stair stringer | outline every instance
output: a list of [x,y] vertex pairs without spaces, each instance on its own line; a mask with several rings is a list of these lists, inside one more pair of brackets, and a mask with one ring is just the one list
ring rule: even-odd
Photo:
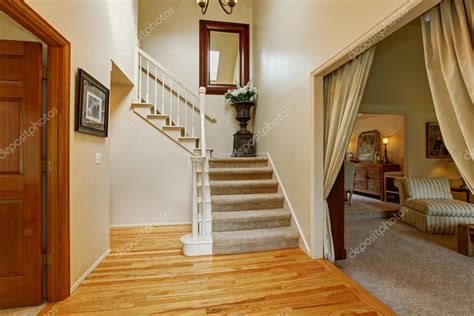
[[277,169],[274,164],[269,153],[265,153],[260,155],[267,158],[268,158],[269,165],[273,170],[273,179],[278,182],[278,192],[284,195],[284,207],[291,212],[291,222],[292,226],[296,226],[297,229],[300,236],[299,243],[299,247],[305,251],[310,256],[310,250],[309,245],[302,230],[298,220],[295,213],[293,206],[292,206],[280,177],[279,177]]
[[[150,114],[151,114],[151,110],[153,106],[152,104],[144,103],[132,103],[132,106],[134,113],[157,130],[164,134],[166,136],[174,142],[180,146],[191,155],[195,155],[194,150],[195,149],[192,150],[187,147],[183,144],[177,139],[172,136],[163,129],[158,126],[151,121],[146,117]],[[149,113],[146,113],[147,110],[149,110]]]

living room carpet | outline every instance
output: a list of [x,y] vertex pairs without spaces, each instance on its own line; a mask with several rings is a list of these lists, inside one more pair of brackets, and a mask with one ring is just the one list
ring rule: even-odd
[[346,220],[350,219],[387,218],[392,216],[394,212],[400,211],[400,205],[397,204],[384,202],[376,198],[370,198],[365,196],[354,194],[352,201],[352,205],[345,203],[345,218]]
[[[364,220],[346,220],[346,247],[348,259],[344,261],[338,261],[337,265],[371,293],[385,303],[399,315],[474,315],[474,257],[467,257],[457,253],[457,237],[453,235],[431,235],[425,234],[402,222],[396,222],[392,224],[386,219],[368,219]],[[357,255],[355,250],[362,245],[367,247]]]

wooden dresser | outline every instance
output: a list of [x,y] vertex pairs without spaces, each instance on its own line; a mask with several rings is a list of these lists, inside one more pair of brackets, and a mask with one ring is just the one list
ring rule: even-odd
[[394,171],[400,171],[400,165],[396,164],[368,163],[354,163],[356,168],[353,191],[362,193],[369,194],[380,197],[382,201],[384,198],[384,173]]

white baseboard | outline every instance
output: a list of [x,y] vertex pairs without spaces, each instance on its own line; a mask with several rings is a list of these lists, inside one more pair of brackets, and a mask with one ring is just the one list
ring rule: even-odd
[[111,251],[110,247],[109,249],[94,262],[81,277],[71,286],[70,291],[71,295],[80,285],[89,275],[110,253]]
[[275,177],[278,182],[284,196],[286,202],[292,215],[292,218],[297,227],[301,239],[304,247],[305,252],[309,255],[310,255],[310,250],[309,245],[304,235],[300,225],[288,196],[281,180],[279,176],[276,168],[273,162],[269,153],[265,153],[265,154],[268,158],[269,163],[273,170]]
[[[139,227],[143,227],[150,226],[150,223],[148,222],[146,223],[142,223],[124,224],[120,224],[110,225],[110,228],[126,228]],[[151,225],[154,226],[158,227],[161,226],[175,226],[186,225],[190,225],[193,223],[190,221],[185,221],[183,222],[169,222],[163,223],[159,225]]]

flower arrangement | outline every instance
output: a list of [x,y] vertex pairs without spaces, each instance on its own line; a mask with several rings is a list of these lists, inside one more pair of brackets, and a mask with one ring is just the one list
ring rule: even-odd
[[238,84],[237,83],[237,88],[235,89],[228,90],[225,94],[225,101],[228,103],[233,104],[241,102],[247,102],[254,103],[256,102],[258,97],[258,93],[257,88],[253,86],[253,82],[249,80],[249,83],[243,87],[242,87]]

